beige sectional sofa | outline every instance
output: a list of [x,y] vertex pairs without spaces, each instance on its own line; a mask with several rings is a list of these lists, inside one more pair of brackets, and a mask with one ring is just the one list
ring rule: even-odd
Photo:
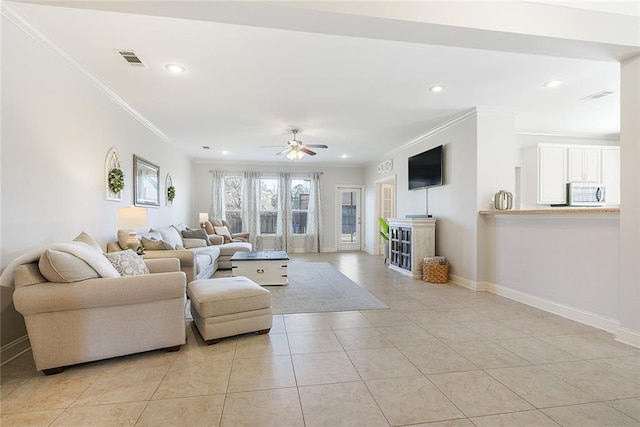
[[186,276],[179,269],[178,259],[151,259],[143,261],[132,251],[105,255],[98,244],[89,244],[79,237],[77,242],[53,244],[19,257],[10,264],[0,278],[5,283],[15,286],[13,301],[16,308],[24,317],[36,367],[46,374],[59,373],[65,366],[162,348],[178,350],[185,341]]
[[[231,241],[225,244],[223,236],[214,234],[208,235],[204,229],[190,229],[182,224],[153,228],[147,232],[138,234],[139,243],[145,248],[143,259],[176,258],[180,259],[180,269],[187,275],[187,283],[196,280],[211,278],[217,269],[231,269],[231,263],[230,258],[238,251],[248,252],[252,250],[252,244],[242,241]],[[107,248],[108,253],[125,250],[128,236],[124,231],[118,231],[118,241],[108,243]],[[197,237],[184,237],[186,236],[199,236]]]

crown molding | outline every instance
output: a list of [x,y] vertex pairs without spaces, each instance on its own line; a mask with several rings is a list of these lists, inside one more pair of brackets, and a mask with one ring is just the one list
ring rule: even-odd
[[152,132],[165,141],[177,147],[182,151],[185,152],[183,148],[173,142],[158,128],[113,91],[109,88],[100,80],[76,61],[59,46],[41,32],[21,15],[14,6],[6,2],[2,2],[0,10],[0,14],[6,18],[43,47],[66,63],[88,80],[91,84],[132,116]]
[[547,137],[569,138],[576,139],[590,139],[595,140],[599,139],[612,140],[620,140],[620,133],[612,134],[590,134],[568,133],[539,132],[514,132],[519,136]]

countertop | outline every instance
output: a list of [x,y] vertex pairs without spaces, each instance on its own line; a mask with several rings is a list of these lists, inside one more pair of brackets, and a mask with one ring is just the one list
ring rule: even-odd
[[565,208],[532,209],[528,210],[495,210],[479,211],[480,215],[545,215],[572,214],[589,214],[612,213],[619,213],[621,208],[605,207],[595,207],[591,208],[587,207],[567,207]]

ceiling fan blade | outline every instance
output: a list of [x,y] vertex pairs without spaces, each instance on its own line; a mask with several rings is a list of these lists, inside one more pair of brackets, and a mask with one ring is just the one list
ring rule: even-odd
[[311,156],[316,155],[316,153],[310,150],[303,146],[298,148],[299,150]]
[[320,148],[328,148],[328,146],[324,144],[304,144],[305,147]]
[[291,151],[291,147],[288,147],[284,149],[276,154],[277,155],[279,155],[287,153],[290,151]]

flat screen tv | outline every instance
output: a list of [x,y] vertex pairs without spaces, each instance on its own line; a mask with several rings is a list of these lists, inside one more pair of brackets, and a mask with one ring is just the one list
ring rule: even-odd
[[443,146],[441,145],[408,158],[408,189],[411,190],[443,185]]

